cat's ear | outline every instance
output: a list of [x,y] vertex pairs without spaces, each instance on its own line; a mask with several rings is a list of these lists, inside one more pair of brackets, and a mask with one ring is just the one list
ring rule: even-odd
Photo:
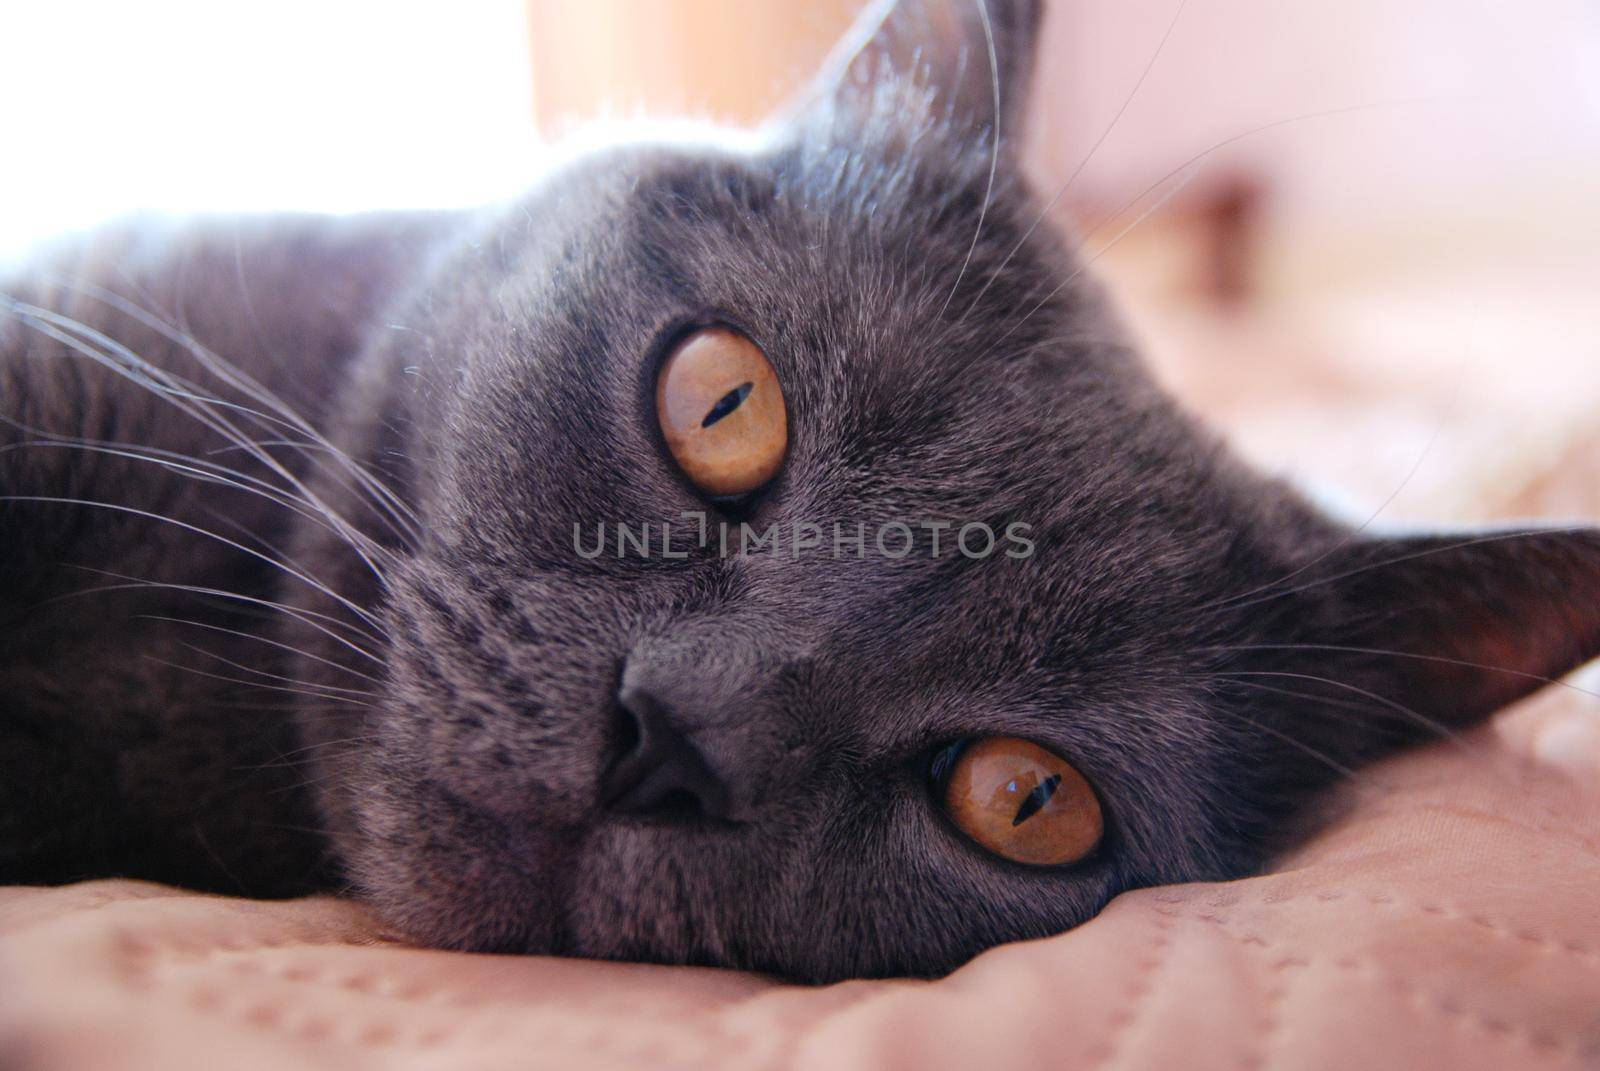
[[1473,723],[1600,654],[1600,528],[1565,528],[1356,540],[1341,546],[1284,586],[1298,588],[1281,632],[1306,647],[1292,656],[1299,675],[1338,681],[1347,702],[1369,692],[1400,714],[1409,711],[1453,730]]
[[1020,132],[1044,0],[880,0],[869,5],[825,64],[821,73],[778,119],[864,120],[877,116],[905,128],[948,123],[968,138],[998,126],[1002,139]]

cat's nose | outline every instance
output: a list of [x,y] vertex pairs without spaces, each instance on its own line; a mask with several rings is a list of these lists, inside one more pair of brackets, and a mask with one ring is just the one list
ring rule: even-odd
[[672,723],[671,712],[658,696],[645,688],[625,686],[619,694],[619,734],[622,744],[619,755],[601,777],[600,804],[614,813],[658,817],[727,819],[730,815],[729,791],[688,736]]

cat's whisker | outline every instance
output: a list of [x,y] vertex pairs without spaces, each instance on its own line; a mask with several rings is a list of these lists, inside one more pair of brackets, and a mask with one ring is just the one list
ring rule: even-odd
[[375,628],[382,630],[381,622],[374,615],[351,600],[339,594],[325,584],[262,552],[216,533],[173,517],[125,505],[64,496],[8,495],[0,497],[0,501],[47,503],[95,508],[124,513],[171,525],[221,543],[268,564],[334,600]]
[[1199,165],[1221,150],[1236,143],[1272,130],[1299,122],[1415,102],[1426,98],[1400,98],[1308,112],[1264,123],[1224,139],[1193,155],[1168,171],[1089,229],[1084,240],[1091,238],[1109,223],[1123,216],[1141,202],[1174,179],[1184,176],[1175,189],[1168,192],[1135,220],[1133,225],[1125,229],[1049,291],[990,344],[991,351],[1036,314],[1113,246],[1164,204],[1199,173]]
[[1588,529],[1583,524],[1502,531],[1425,548],[1368,563],[1360,567],[1291,587],[1269,592],[1247,600],[1218,608],[1233,612],[1359,576],[1380,569],[1451,551],[1509,540],[1551,535],[1581,533]]
[[973,0],[977,7],[985,39],[993,94],[993,115],[990,134],[991,148],[989,171],[984,196],[971,242],[956,278],[938,315],[942,318],[956,295],[978,245],[991,201],[998,169],[1002,131],[1000,74],[992,23],[987,6],[987,0]]
[[277,543],[240,522],[214,509],[208,507],[200,510],[210,520],[238,534],[241,539],[274,556],[279,560],[303,572],[311,572],[303,564]]
[[[349,772],[333,769],[317,777],[305,777],[292,779],[283,784],[267,790],[269,794],[298,794],[310,789],[335,787],[339,795],[360,792],[363,787]],[[299,764],[297,768],[303,769],[307,768],[305,764]]]
[[[258,478],[231,468],[175,452],[66,436],[50,436],[43,438],[0,446],[0,453],[31,448],[63,448],[150,463],[167,471],[202,482],[224,486],[271,501],[335,535],[341,534],[314,510],[306,507],[300,499]],[[32,434],[42,434],[1,416],[0,421]],[[374,543],[374,553],[392,558],[392,551]]]
[[1498,673],[1547,685],[1552,685],[1599,700],[1600,692],[1584,688],[1569,681],[1511,668],[1443,656],[1389,649],[1314,643],[1272,643],[1267,644],[1217,645],[1197,650],[1236,653],[1299,651],[1345,653],[1370,656],[1409,659]]
[[[260,413],[263,418],[288,426],[306,436],[311,444],[324,451],[363,484],[393,520],[403,525],[413,545],[421,539],[420,523],[415,511],[382,480],[337,447],[280,397],[251,376],[163,318],[111,291],[88,283],[75,283],[69,280],[64,284],[105,303],[183,347],[205,368],[249,397],[280,415],[281,421]],[[301,450],[304,445],[290,444]]]
[[[1217,709],[1247,724],[1252,730],[1274,738],[1311,757],[1338,773],[1348,780],[1355,780],[1362,772],[1346,765],[1324,752],[1286,733],[1249,716],[1242,711],[1224,704],[1218,704]],[[1287,696],[1311,701],[1313,697],[1298,694],[1247,681],[1237,681],[1240,685]]]
[[1180,1],[1158,44],[1132,88],[1119,108],[1072,172],[1043,207],[1019,240],[990,272],[983,286],[962,314],[963,318],[970,314],[1005,268],[1023,247],[1088,166],[1138,95],[1164,50],[1183,13],[1188,0]]
[[326,713],[337,708],[322,707],[317,704],[294,700],[286,700],[282,702],[234,702],[213,700],[207,705],[212,708],[239,711],[272,712],[285,715],[290,714],[299,715],[309,713]]
[[1459,374],[1453,377],[1457,382],[1446,412],[1434,425],[1427,441],[1397,486],[1359,525],[1330,547],[1277,579],[1238,594],[1198,607],[1196,613],[1225,607],[1281,586],[1356,543],[1360,538],[1411,484],[1439,440],[1459,399],[1465,377]]
[[[252,440],[252,445],[260,448],[277,447],[286,447],[301,451],[325,453],[343,453],[335,448],[312,442],[300,442],[288,439],[265,439],[263,440]],[[218,447],[207,452],[209,456],[216,456],[245,449],[242,445],[235,444],[228,446]]]
[[382,687],[384,683],[381,679],[284,642],[241,630],[232,629],[196,620],[159,615],[143,614],[136,615],[137,619],[152,620],[185,625],[248,639],[298,655]]
[[0,446],[0,452],[29,449],[63,448],[145,462],[196,480],[226,486],[265,498],[325,527],[327,523],[307,509],[299,499],[258,478],[238,470],[175,452],[139,447],[134,445],[69,436],[54,436],[39,432],[0,416],[0,421],[41,438]]
[[257,449],[242,432],[214,408],[238,410],[242,407],[206,395],[182,378],[153,366],[118,341],[70,317],[8,298],[8,309],[26,325],[155,394],[227,440],[240,444],[258,461],[281,477],[302,499],[321,513],[382,583],[386,579],[363,545],[372,541],[319,498],[299,478],[264,450]]
[[162,659],[152,655],[145,655],[145,660],[180,671],[211,679],[272,691],[284,692],[367,709],[375,709],[376,704],[347,696],[336,695],[311,689],[278,684],[269,684],[253,680],[214,673]]
[[1353,697],[1318,695],[1308,692],[1298,691],[1251,680],[1235,679],[1228,682],[1232,685],[1245,686],[1256,690],[1284,696],[1312,704],[1316,710],[1320,711],[1325,708],[1331,708],[1339,710],[1366,713],[1371,711],[1371,705]]
[[[179,390],[170,384],[179,380],[150,366],[120,344],[66,317],[56,317],[66,324],[77,326],[121,352],[130,367],[113,360],[105,353],[47,324],[33,323],[25,315],[22,322],[154,393],[197,421],[225,438],[242,443],[249,442],[232,424],[201,405],[212,404],[226,408],[227,404],[189,391]],[[369,567],[382,583],[385,577],[362,544],[373,545],[365,535],[356,531],[343,519],[318,499],[292,474],[262,451],[252,451],[252,455],[283,477],[297,493],[294,497],[308,503],[331,524],[336,532]],[[154,382],[140,371],[141,366],[159,378]]]
[[[1286,697],[1306,704],[1314,711],[1330,706],[1361,710],[1370,714],[1371,708],[1352,700],[1341,701],[1332,697],[1315,695],[1265,684],[1260,682],[1240,679],[1231,682],[1236,685]],[[1391,786],[1376,776],[1371,768],[1364,767],[1354,770],[1347,779],[1351,781],[1361,780],[1367,789],[1375,789],[1385,794],[1391,792]],[[1447,731],[1440,735],[1461,750],[1465,750],[1469,747],[1459,732]],[[1489,771],[1496,776],[1512,776],[1502,766],[1492,766]],[[1226,704],[1218,704],[1217,709],[1222,713],[1236,715]]]
[[[327,832],[318,828],[289,823],[261,821],[256,824],[259,829],[285,831],[323,836]],[[348,894],[342,891],[335,891],[335,895],[341,898],[347,898]]]
[[1259,677],[1307,681],[1345,690],[1369,699],[1443,739],[1451,741],[1462,747],[1459,733],[1448,726],[1390,698],[1349,683],[1313,674],[1271,670],[1223,670],[1216,673],[1216,677],[1230,679],[1245,679]]
[[[258,440],[241,437],[240,441],[225,447],[219,447],[209,452],[210,457],[234,451],[243,451],[254,457],[258,450],[264,452],[273,447],[289,447],[315,463],[312,454],[337,452],[314,443],[299,443],[285,439],[270,439]],[[352,525],[348,531],[323,523],[324,527],[348,542],[352,533],[360,540],[360,545],[374,557],[392,561],[396,555],[389,547],[371,538]],[[399,529],[393,519],[378,511],[376,517],[405,547],[415,546],[421,536]],[[338,472],[330,472],[326,466],[320,466],[323,475],[343,491],[370,507],[368,500]],[[380,574],[379,579],[387,583],[386,578]],[[341,523],[349,523],[341,517]]]
[[290,761],[300,756],[307,755],[327,748],[374,741],[380,739],[379,734],[367,733],[342,738],[317,742],[279,753],[271,762],[258,764],[254,767],[235,767],[239,769],[282,767],[295,767],[304,765],[304,761]]
[[[252,676],[307,688],[330,699],[337,699],[348,696],[357,696],[367,699],[376,699],[378,694],[365,689],[345,687],[325,684],[275,673],[244,664],[193,644],[183,642],[178,645],[199,655],[216,661]],[[197,624],[183,619],[167,618],[167,620],[182,624]]]
[[[369,507],[373,503],[361,490],[351,484],[340,472],[331,470],[324,464],[319,464],[318,454],[344,456],[342,452],[330,446],[279,438],[259,440],[250,438],[241,431],[232,446],[218,448],[210,452],[213,456],[232,450],[244,451],[252,457],[267,456],[268,447],[288,447],[303,456],[337,487]],[[208,398],[209,403],[234,410],[252,418],[252,424],[280,436],[286,424],[269,414],[218,399]],[[420,540],[421,534],[399,526],[399,522],[388,514],[386,508],[375,510],[376,519],[404,546],[415,546]],[[353,528],[363,538],[363,545],[378,550],[388,550]]]
[[[994,342],[994,347],[1005,340],[1093,265],[1096,261],[1185,188],[1199,173],[1198,164],[1190,164],[1186,173],[1170,173],[1161,179],[1158,186],[1176,177],[1175,182],[1106,244],[1085,259],[1059,283],[1019,318]],[[1091,239],[1104,225],[1120,217],[1156,187],[1152,187],[1101,221],[1088,232]]]
[[[264,598],[217,588],[173,582],[156,581],[93,567],[79,565],[74,567],[83,571],[123,581],[124,583],[77,590],[51,599],[46,603],[96,593],[119,590],[157,589],[177,591],[229,600],[250,607],[282,613],[322,633],[334,641],[381,666],[387,664],[374,653],[353,642],[349,636],[365,639],[380,647],[389,642],[386,635],[371,632],[359,625],[327,614]],[[330,626],[344,631],[348,636],[331,631]]]
[[998,355],[994,359],[1003,362],[1011,362],[1042,352],[1058,351],[1062,346],[1091,346],[1108,350],[1120,351],[1132,356],[1137,356],[1139,352],[1136,347],[1123,340],[1100,337],[1061,335],[1055,335],[1033,342],[1019,349]]

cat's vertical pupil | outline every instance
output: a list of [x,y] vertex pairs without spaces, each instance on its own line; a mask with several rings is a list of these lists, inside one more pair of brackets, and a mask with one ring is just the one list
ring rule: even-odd
[[730,391],[719,400],[706,415],[702,422],[702,427],[707,428],[718,422],[739,406],[749,394],[753,387],[753,383],[747,382]]
[[1012,826],[1017,826],[1040,811],[1043,806],[1047,803],[1061,783],[1061,775],[1057,774],[1050,777],[1038,785],[1027,795],[1012,821]]

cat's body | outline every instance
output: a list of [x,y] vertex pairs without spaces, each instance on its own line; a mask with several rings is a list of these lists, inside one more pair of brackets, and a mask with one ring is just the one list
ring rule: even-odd
[[[1351,532],[1240,465],[1148,381],[1100,297],[990,134],[1019,110],[1037,12],[1028,4],[905,3],[796,116],[756,147],[639,144],[593,155],[549,176],[515,206],[459,215],[264,220],[93,235],[8,283],[0,331],[1,400],[0,507],[0,879],[50,881],[117,872],[264,895],[347,881],[397,924],[438,945],[739,965],[810,978],[947,969],[989,944],[1073,926],[1129,885],[1225,877],[1259,864],[1316,788],[1365,759],[1471,722],[1600,649],[1600,537],[1589,531],[1383,541]],[[782,381],[791,435],[778,477],[734,506],[698,492],[665,450],[649,404],[661,358],[686,332],[727,324],[759,344]],[[990,857],[955,833],[928,791],[930,751],[965,737],[1026,737],[1068,757],[1107,810],[1104,841],[1073,866],[1031,869]],[[620,812],[600,787],[641,733],[630,695],[665,713],[718,783],[694,811]],[[911,525],[917,554],[732,553],[695,539],[685,511],[752,527]],[[1033,555],[932,555],[930,523],[1027,524]],[[573,525],[665,523],[679,556],[582,555]],[[202,394],[151,391],[143,362],[194,381]],[[73,594],[123,580],[187,586]]]
[[[106,505],[89,511],[57,503],[10,501],[0,504],[0,652],[7,776],[0,780],[0,836],[7,878],[54,881],[123,872],[227,891],[304,891],[317,880],[322,844],[292,760],[291,695],[218,679],[250,676],[220,659],[283,676],[292,669],[281,649],[221,629],[261,634],[262,607],[173,589],[133,589],[132,581],[204,586],[266,599],[281,598],[278,570],[261,559],[141,512],[179,520],[259,550],[291,540],[291,513],[260,495],[197,479],[200,466],[179,460],[165,468],[152,458],[189,458],[237,469],[253,463],[226,440],[163,397],[86,358],[74,345],[111,351],[106,341],[240,404],[258,404],[199,368],[190,341],[228,358],[322,429],[352,358],[376,328],[381,312],[445,229],[447,217],[385,217],[348,221],[314,217],[188,222],[150,219],[62,242],[33,259],[4,285],[7,299],[63,319],[30,319],[16,306],[0,322],[0,397],[5,397],[4,493],[9,496],[84,499]],[[303,476],[313,462],[303,452],[274,448],[285,469]],[[71,330],[70,343],[42,332]]]

